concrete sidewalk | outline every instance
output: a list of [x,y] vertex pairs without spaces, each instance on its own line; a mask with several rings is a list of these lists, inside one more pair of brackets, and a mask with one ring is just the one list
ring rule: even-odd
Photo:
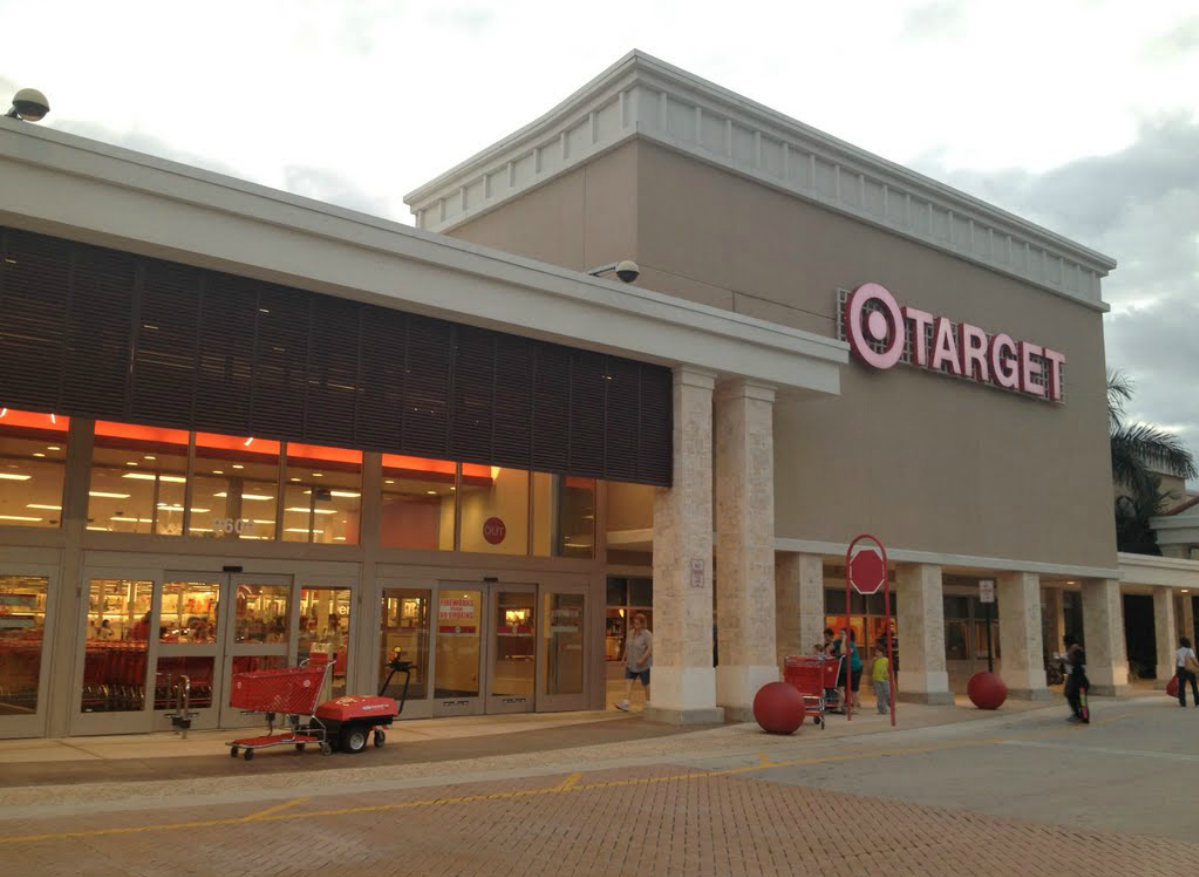
[[[61,813],[92,807],[152,807],[180,800],[269,799],[284,794],[327,794],[338,788],[363,790],[407,787],[559,772],[580,765],[635,769],[640,765],[667,762],[695,764],[697,760],[757,759],[761,753],[835,754],[865,745],[885,734],[889,746],[917,740],[945,739],[973,727],[998,727],[1040,715],[1035,721],[1057,727],[1063,718],[1061,703],[1015,703],[991,714],[967,707],[903,705],[899,728],[891,729],[888,718],[866,709],[849,722],[842,716],[831,716],[825,731],[809,723],[794,736],[769,736],[750,723],[687,730],[644,722],[638,715],[587,713],[529,716],[481,717],[469,720],[414,722],[413,739],[418,733],[433,739],[411,740],[358,755],[297,753],[287,747],[264,751],[251,763],[229,757],[225,743],[229,732],[207,732],[185,742],[165,735],[86,741],[9,741],[0,745],[8,760],[0,768],[5,794],[0,800],[0,820],[49,809]],[[38,760],[61,748],[73,748],[92,747],[83,760]],[[161,746],[166,755],[140,757],[136,750]],[[1097,700],[1096,710],[1105,710],[1110,708]]]

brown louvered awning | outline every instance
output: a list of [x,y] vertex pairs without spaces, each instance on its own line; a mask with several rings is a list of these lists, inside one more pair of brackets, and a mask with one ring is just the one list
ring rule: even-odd
[[672,376],[664,367],[411,314],[283,286],[12,229],[0,228],[0,405],[72,415],[448,459],[667,486],[672,470]]

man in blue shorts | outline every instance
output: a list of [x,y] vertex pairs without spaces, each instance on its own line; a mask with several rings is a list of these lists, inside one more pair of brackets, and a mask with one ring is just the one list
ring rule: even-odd
[[630,700],[634,681],[640,679],[644,688],[647,703],[649,699],[650,671],[652,664],[652,634],[648,631],[645,615],[638,613],[632,617],[632,629],[627,638],[625,650],[625,671],[626,689],[624,699],[615,704],[616,708],[627,712],[630,708]]

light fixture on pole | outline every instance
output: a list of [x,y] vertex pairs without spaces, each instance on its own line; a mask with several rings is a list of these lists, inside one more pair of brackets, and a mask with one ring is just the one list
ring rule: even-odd
[[5,115],[6,118],[17,118],[25,121],[36,122],[42,120],[51,110],[47,99],[44,94],[36,89],[25,88],[17,91],[13,98],[12,106]]
[[614,272],[619,280],[625,283],[633,283],[638,279],[640,272],[639,266],[631,260],[622,260],[622,261],[601,266],[587,271],[588,275],[599,276],[608,272]]

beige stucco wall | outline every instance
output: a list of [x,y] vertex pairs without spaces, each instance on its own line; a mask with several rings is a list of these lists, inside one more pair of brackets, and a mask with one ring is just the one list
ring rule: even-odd
[[642,266],[638,285],[825,335],[835,334],[835,291],[869,281],[883,283],[902,303],[1059,350],[1067,355],[1065,405],[1054,405],[901,366],[880,374],[852,361],[844,371],[840,397],[780,399],[775,415],[777,536],[844,543],[861,531],[871,531],[888,544],[910,550],[1102,567],[1116,565],[1107,432],[1102,314],[1074,302],[647,142],[633,142],[452,232],[467,239],[579,269],[629,256]]

